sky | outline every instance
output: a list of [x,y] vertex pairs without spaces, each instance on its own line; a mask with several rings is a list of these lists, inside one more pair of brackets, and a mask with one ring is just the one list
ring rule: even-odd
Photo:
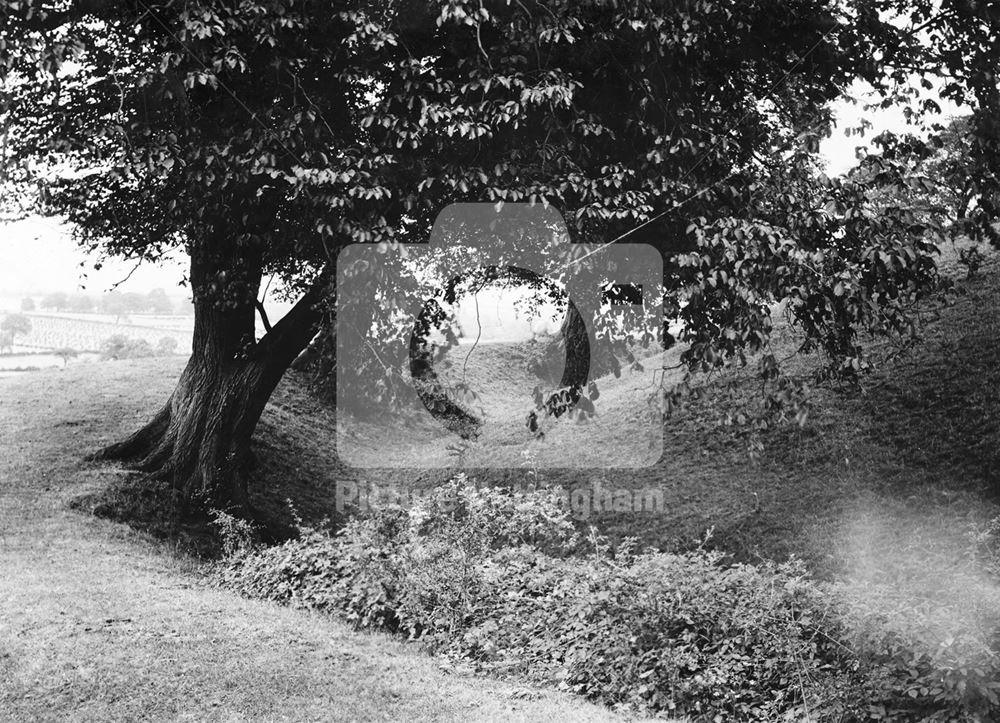
[[[826,162],[828,175],[833,176],[839,175],[847,171],[857,163],[856,146],[867,144],[873,138],[882,132],[887,130],[899,133],[913,129],[908,126],[901,106],[896,106],[886,109],[864,110],[864,102],[873,100],[874,96],[867,84],[855,83],[847,93],[859,101],[856,105],[845,99],[834,103],[832,107],[836,118],[836,127],[831,137],[821,140],[820,153]],[[927,93],[942,108],[940,122],[945,122],[951,117],[970,113],[969,109],[960,109],[952,103],[943,99],[933,90]],[[845,129],[858,126],[863,117],[873,124],[863,137],[845,135]]]
[[[89,293],[100,293],[127,278],[118,288],[122,291],[144,292],[157,287],[165,288],[171,295],[188,295],[188,290],[178,286],[184,277],[185,264],[181,253],[157,266],[144,264],[134,269],[135,263],[106,259],[100,272],[93,269],[93,261],[72,240],[67,226],[52,218],[33,217],[15,222],[0,222],[0,296],[30,295],[58,291],[85,290]],[[838,124],[832,136],[821,143],[820,152],[826,161],[828,175],[840,175],[856,163],[855,148],[884,130],[903,131],[907,127],[901,108],[866,112],[862,106],[840,101],[833,105]],[[844,129],[857,125],[861,117],[867,117],[874,125],[864,138],[844,136]],[[944,118],[960,113],[954,106],[941,102]],[[856,85],[851,93],[862,99],[866,98],[865,88]]]
[[[504,290],[494,287],[488,287],[477,294],[460,297],[456,311],[456,319],[464,335],[459,342],[463,344],[472,344],[477,342],[497,342],[522,341],[537,336],[554,335],[558,332],[564,312],[563,308],[550,303],[532,305],[530,314],[517,302],[530,296],[529,292],[520,288]],[[476,334],[480,328],[482,334]]]
[[163,288],[171,295],[188,295],[188,289],[178,287],[184,276],[184,264],[179,254],[160,265],[142,264],[136,268],[136,263],[117,260],[106,260],[99,272],[93,268],[96,258],[91,258],[72,240],[69,227],[54,217],[32,217],[14,222],[0,222],[0,295],[9,296],[38,295],[53,291],[82,292],[98,295],[120,282],[119,291],[146,292],[154,288]]

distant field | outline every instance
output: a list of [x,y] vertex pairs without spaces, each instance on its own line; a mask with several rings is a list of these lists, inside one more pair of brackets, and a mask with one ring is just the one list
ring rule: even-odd
[[189,331],[193,325],[193,315],[155,314],[134,314],[117,317],[111,314],[95,313],[83,313],[64,311],[42,311],[30,313],[33,315],[62,318],[90,322],[173,330],[178,331]]
[[113,318],[100,315],[28,313],[32,327],[30,334],[17,337],[18,346],[39,349],[52,349],[68,347],[81,351],[98,351],[104,339],[119,334],[135,339],[143,339],[155,346],[164,336],[176,339],[178,351],[190,348],[192,322],[189,317],[175,316],[133,316],[128,323],[114,323]]
[[99,354],[92,352],[79,353],[76,357],[64,359],[54,354],[36,351],[23,353],[21,348],[15,347],[13,354],[6,354],[0,357],[0,377],[16,376],[20,374],[41,369],[62,367],[84,363],[90,363],[99,361]]

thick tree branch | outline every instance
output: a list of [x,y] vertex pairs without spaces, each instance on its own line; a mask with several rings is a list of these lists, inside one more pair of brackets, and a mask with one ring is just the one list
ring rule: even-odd
[[317,333],[323,318],[322,302],[330,290],[330,285],[333,278],[333,267],[326,267],[312,283],[306,292],[286,315],[279,320],[258,343],[255,349],[255,356],[268,360],[281,368],[282,372],[307,345]]
[[266,332],[269,333],[273,330],[271,325],[265,308],[262,302],[259,299],[255,304],[259,315]]

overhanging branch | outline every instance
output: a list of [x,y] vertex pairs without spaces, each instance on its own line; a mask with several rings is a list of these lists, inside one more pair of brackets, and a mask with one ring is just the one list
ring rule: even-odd
[[334,275],[332,266],[326,266],[291,310],[271,327],[255,347],[255,356],[281,366],[283,371],[309,343],[317,333],[324,316],[322,303],[329,290]]
[[262,301],[257,300],[255,304],[265,330],[269,334],[272,330],[272,326],[269,321],[269,319]]

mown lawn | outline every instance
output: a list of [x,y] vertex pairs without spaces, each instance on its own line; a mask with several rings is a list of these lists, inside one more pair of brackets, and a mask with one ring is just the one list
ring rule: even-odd
[[[355,633],[335,620],[240,598],[207,584],[198,562],[169,541],[159,541],[121,525],[70,510],[70,500],[105,487],[123,475],[115,468],[88,466],[80,461],[85,452],[131,428],[163,401],[180,369],[180,361],[163,359],[90,365],[0,380],[0,718],[5,721],[262,720],[314,721],[455,720],[605,721],[627,718],[562,694],[485,681],[442,668],[418,648],[384,636]],[[100,376],[88,374],[87,366],[101,370]]]

